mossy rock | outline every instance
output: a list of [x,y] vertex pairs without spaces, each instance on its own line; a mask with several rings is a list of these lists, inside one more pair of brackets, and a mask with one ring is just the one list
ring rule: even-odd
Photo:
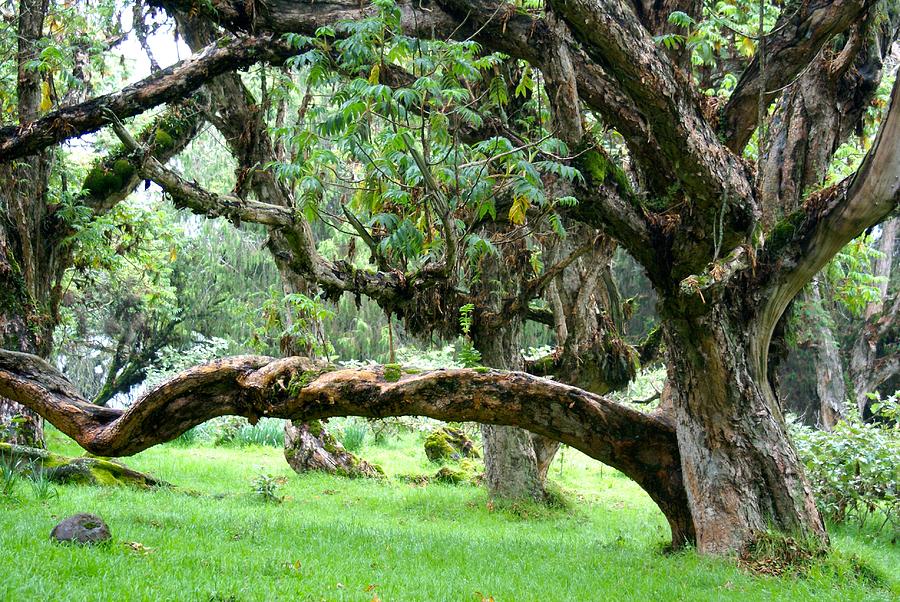
[[21,472],[27,475],[40,471],[53,483],[101,486],[129,486],[141,488],[169,487],[169,484],[151,475],[133,470],[118,462],[103,458],[91,457],[72,458],[53,453],[46,450],[5,443],[0,443],[0,461],[18,463]]
[[432,480],[448,484],[458,485],[468,481],[469,477],[464,471],[455,469],[445,466],[438,470]]
[[434,431],[425,439],[424,446],[426,455],[430,461],[438,463],[465,458],[476,458],[480,456],[473,441],[458,428],[448,427],[443,427]]

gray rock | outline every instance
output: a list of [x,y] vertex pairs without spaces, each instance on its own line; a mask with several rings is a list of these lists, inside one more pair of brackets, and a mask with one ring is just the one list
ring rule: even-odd
[[112,537],[109,528],[101,518],[92,514],[77,514],[63,520],[51,531],[51,538],[59,542],[73,542],[83,544],[97,544],[108,540]]

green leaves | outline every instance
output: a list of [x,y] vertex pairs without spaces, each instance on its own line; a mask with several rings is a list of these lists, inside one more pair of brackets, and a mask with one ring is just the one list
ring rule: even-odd
[[835,522],[853,521],[863,525],[873,515],[882,529],[890,521],[895,527],[900,527],[900,491],[898,487],[897,468],[900,464],[900,431],[896,427],[862,423],[858,416],[852,416],[848,419],[840,422],[830,432],[809,428],[794,422],[790,424],[791,434],[799,454],[805,465],[817,502],[825,516]]
[[826,268],[826,278],[833,292],[834,299],[855,316],[861,316],[867,305],[881,299],[881,291],[878,287],[884,279],[873,274],[873,265],[882,255],[877,249],[872,236],[865,235],[853,241],[842,249],[829,263]]
[[[432,261],[449,260],[451,273],[468,280],[477,280],[481,258],[497,252],[490,240],[480,238],[469,231],[473,220],[498,219],[499,198],[504,208],[499,217],[521,227],[531,215],[549,221],[553,232],[565,234],[553,207],[560,201],[549,196],[544,182],[575,181],[581,174],[566,162],[568,149],[546,131],[547,100],[540,74],[526,63],[498,54],[484,54],[478,43],[423,40],[403,36],[396,6],[389,0],[377,3],[378,13],[359,21],[337,23],[332,30],[320,29],[315,36],[291,36],[289,42],[305,52],[288,62],[295,78],[302,80],[284,99],[298,105],[314,98],[303,114],[303,120],[284,124],[273,130],[291,158],[268,165],[279,179],[294,190],[302,214],[337,227],[334,207],[348,207],[372,233],[367,245],[377,245],[380,266],[410,272]],[[507,128],[514,132],[515,144],[508,137],[478,135],[481,129],[494,132]]]

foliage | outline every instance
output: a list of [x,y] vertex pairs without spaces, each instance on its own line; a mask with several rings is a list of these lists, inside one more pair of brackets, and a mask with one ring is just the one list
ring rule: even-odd
[[59,492],[54,486],[49,476],[46,471],[35,466],[32,466],[29,471],[29,483],[35,498],[40,501],[47,501],[57,496]]
[[892,425],[895,430],[900,429],[900,391],[882,400],[879,392],[869,393],[869,398],[873,401],[870,407],[876,421],[882,421],[888,425]]
[[865,423],[853,415],[846,420],[839,422],[830,432],[811,428],[794,421],[790,423],[792,437],[808,472],[808,476],[821,509],[826,517],[835,522],[876,523],[880,529],[890,523],[894,529],[900,529],[900,472],[900,429],[895,425],[884,426],[877,423]]
[[876,242],[871,235],[864,235],[853,241],[842,249],[829,263],[825,271],[826,276],[832,290],[833,299],[856,317],[861,315],[867,305],[881,299],[881,292],[878,287],[884,279],[873,274],[873,264],[881,255],[876,246]]
[[262,418],[254,425],[250,425],[246,419],[238,417],[229,416],[214,419],[190,429],[174,440],[169,444],[180,447],[187,447],[204,445],[241,447],[252,446],[266,446],[276,448],[284,448],[284,420],[272,418]]
[[252,485],[255,495],[263,501],[269,503],[280,503],[284,501],[284,496],[279,495],[279,490],[285,481],[283,477],[276,477],[269,474],[260,473],[252,480]]
[[363,448],[369,430],[368,426],[364,420],[355,419],[357,420],[349,420],[345,421],[342,427],[336,433],[337,437],[345,449],[354,454]]
[[156,360],[152,368],[148,370],[147,378],[144,384],[148,387],[152,387],[167,380],[176,374],[190,367],[205,363],[226,355],[229,344],[227,340],[215,337],[209,338],[198,335],[191,347],[184,349],[176,349],[168,346],[158,352]]
[[481,352],[475,348],[470,336],[470,332],[472,324],[472,314],[474,310],[474,305],[470,303],[461,306],[459,310],[460,316],[459,321],[463,339],[459,349],[457,353],[459,361],[463,366],[468,368],[481,365]]
[[327,337],[324,329],[325,323],[334,317],[334,312],[326,306],[319,295],[311,297],[301,293],[278,294],[273,292],[269,299],[263,304],[262,311],[264,322],[254,334],[251,343],[258,347],[268,347],[273,336],[280,344],[281,349],[290,353],[302,354],[313,358],[321,356],[328,360],[334,349]]
[[8,497],[12,494],[23,470],[23,461],[11,455],[0,454],[0,495]]

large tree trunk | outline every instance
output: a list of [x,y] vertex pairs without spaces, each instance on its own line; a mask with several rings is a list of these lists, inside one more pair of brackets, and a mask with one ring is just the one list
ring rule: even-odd
[[[32,325],[37,323],[36,309],[28,296],[25,281],[18,262],[12,257],[4,224],[0,224],[0,348],[26,352],[41,355],[35,330]],[[33,447],[43,447],[43,434],[42,421],[36,413],[0,395],[0,441]]]
[[673,366],[673,397],[682,467],[700,552],[723,553],[744,549],[769,529],[812,536],[827,541],[824,524],[815,504],[798,456],[788,438],[784,421],[767,381],[764,359],[760,357],[761,339],[750,319],[720,306],[711,307],[700,313],[673,315],[671,311],[675,304],[668,303],[666,334]]

